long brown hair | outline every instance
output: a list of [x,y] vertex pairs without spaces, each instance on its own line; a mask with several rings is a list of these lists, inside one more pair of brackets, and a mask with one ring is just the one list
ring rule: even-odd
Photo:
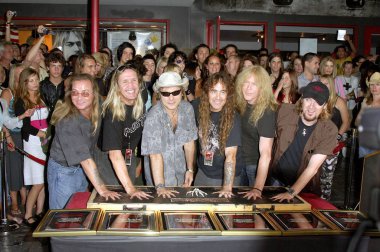
[[39,88],[36,92],[36,103],[30,100],[30,95],[27,86],[29,79],[33,76],[37,76],[39,82],[39,75],[37,71],[31,68],[26,68],[21,72],[20,77],[19,84],[16,90],[16,100],[21,99],[24,103],[24,107],[25,109],[29,109],[33,108],[37,105],[41,105],[44,103],[43,102],[40,95],[40,90]]
[[99,102],[98,85],[90,75],[86,74],[74,74],[70,80],[65,94],[64,101],[58,101],[50,122],[52,125],[56,125],[59,121],[67,117],[78,115],[80,113],[72,102],[71,96],[72,86],[75,81],[89,80],[92,84],[94,98],[92,104],[91,123],[93,127],[93,131],[92,134],[95,134],[98,126],[100,113]]
[[227,94],[227,100],[225,104],[220,112],[221,113],[219,121],[219,149],[221,154],[224,155],[224,151],[226,146],[227,139],[229,135],[233,125],[234,119],[234,87],[233,83],[228,74],[224,72],[219,72],[221,73],[216,73],[210,76],[204,84],[202,93],[200,98],[199,113],[199,132],[201,143],[202,149],[206,148],[209,137],[209,131],[211,124],[211,113],[208,93],[218,83],[222,84],[226,88]]

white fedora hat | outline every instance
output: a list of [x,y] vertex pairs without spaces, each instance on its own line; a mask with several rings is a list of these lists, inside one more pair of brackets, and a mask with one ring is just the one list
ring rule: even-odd
[[189,83],[189,80],[185,77],[186,78],[181,78],[181,76],[176,72],[168,71],[170,72],[167,72],[163,73],[155,83],[153,87],[153,89],[155,92],[159,92],[159,89],[163,87],[176,87],[176,86],[184,88],[186,90]]

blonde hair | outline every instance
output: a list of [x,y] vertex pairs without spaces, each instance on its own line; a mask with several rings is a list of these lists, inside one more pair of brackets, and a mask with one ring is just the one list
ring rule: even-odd
[[181,71],[182,72],[180,67],[177,65],[173,63],[168,63],[166,67],[164,68],[164,72],[176,72],[180,75],[181,75]]
[[335,106],[336,101],[338,98],[337,94],[336,94],[334,78],[332,76],[328,75],[322,75],[319,80],[326,79],[328,83],[329,94],[329,98],[327,102],[327,108],[330,114],[332,114],[334,106]]
[[113,116],[112,115],[112,120],[124,121],[126,112],[124,104],[121,99],[121,93],[120,88],[118,82],[120,76],[124,71],[128,69],[133,70],[136,74],[138,78],[139,87],[140,91],[139,92],[135,103],[133,109],[132,115],[134,119],[138,119],[143,115],[144,109],[144,104],[141,93],[142,83],[143,83],[142,78],[135,64],[129,63],[123,65],[116,69],[111,79],[110,85],[110,89],[106,99],[102,106],[102,115],[104,116],[108,108],[112,112]]
[[101,68],[99,72],[98,72],[96,77],[98,78],[102,78],[104,75],[106,70],[109,66],[110,61],[109,60],[108,54],[101,52],[96,52],[92,54],[92,55],[97,63],[101,65]]
[[247,102],[244,97],[243,92],[243,85],[250,77],[254,76],[255,80],[255,85],[257,86],[259,94],[257,95],[257,99],[253,110],[248,120],[256,126],[259,120],[263,115],[266,109],[269,109],[275,111],[277,108],[277,103],[274,97],[271,85],[271,80],[267,71],[262,67],[258,65],[254,65],[244,69],[240,72],[236,78],[235,85],[235,91],[236,105],[238,110],[240,114],[244,114],[247,106]]
[[333,71],[332,76],[334,79],[337,75],[337,67],[335,63],[335,59],[330,56],[327,56],[325,57],[321,60],[319,69],[320,71],[320,75],[326,75],[325,70],[324,72],[325,65],[326,67],[327,62],[332,62],[333,64]]
[[94,96],[92,103],[91,123],[93,128],[92,134],[95,134],[98,127],[99,119],[99,99],[98,88],[97,84],[91,76],[87,74],[74,74],[70,79],[67,89],[65,93],[64,101],[58,101],[54,111],[50,123],[55,126],[59,121],[67,117],[71,117],[79,114],[79,111],[72,102],[71,96],[72,88],[73,83],[77,81],[89,80],[91,82]]

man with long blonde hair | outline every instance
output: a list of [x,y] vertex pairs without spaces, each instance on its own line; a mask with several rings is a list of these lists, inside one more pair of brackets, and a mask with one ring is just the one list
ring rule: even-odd
[[255,65],[244,69],[236,78],[235,88],[236,92],[236,102],[237,108],[242,117],[241,125],[242,129],[242,147],[245,166],[242,170],[241,179],[242,177],[241,185],[248,185],[254,188],[250,191],[245,195],[249,200],[252,196],[253,199],[260,198],[268,173],[274,136],[275,136],[275,112],[277,108],[277,103],[274,97],[272,89],[270,76],[263,67]]

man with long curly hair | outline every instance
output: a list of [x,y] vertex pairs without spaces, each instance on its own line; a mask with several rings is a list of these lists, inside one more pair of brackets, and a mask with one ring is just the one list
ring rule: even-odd
[[199,143],[197,163],[198,167],[198,172],[195,179],[195,185],[204,186],[224,186],[219,192],[219,196],[232,197],[232,186],[240,185],[240,181],[241,165],[237,164],[237,160],[242,160],[239,148],[241,145],[241,135],[240,116],[235,112],[234,105],[234,86],[232,81],[228,74],[222,72],[211,75],[204,84],[201,97],[193,102],[194,109],[198,127]]

